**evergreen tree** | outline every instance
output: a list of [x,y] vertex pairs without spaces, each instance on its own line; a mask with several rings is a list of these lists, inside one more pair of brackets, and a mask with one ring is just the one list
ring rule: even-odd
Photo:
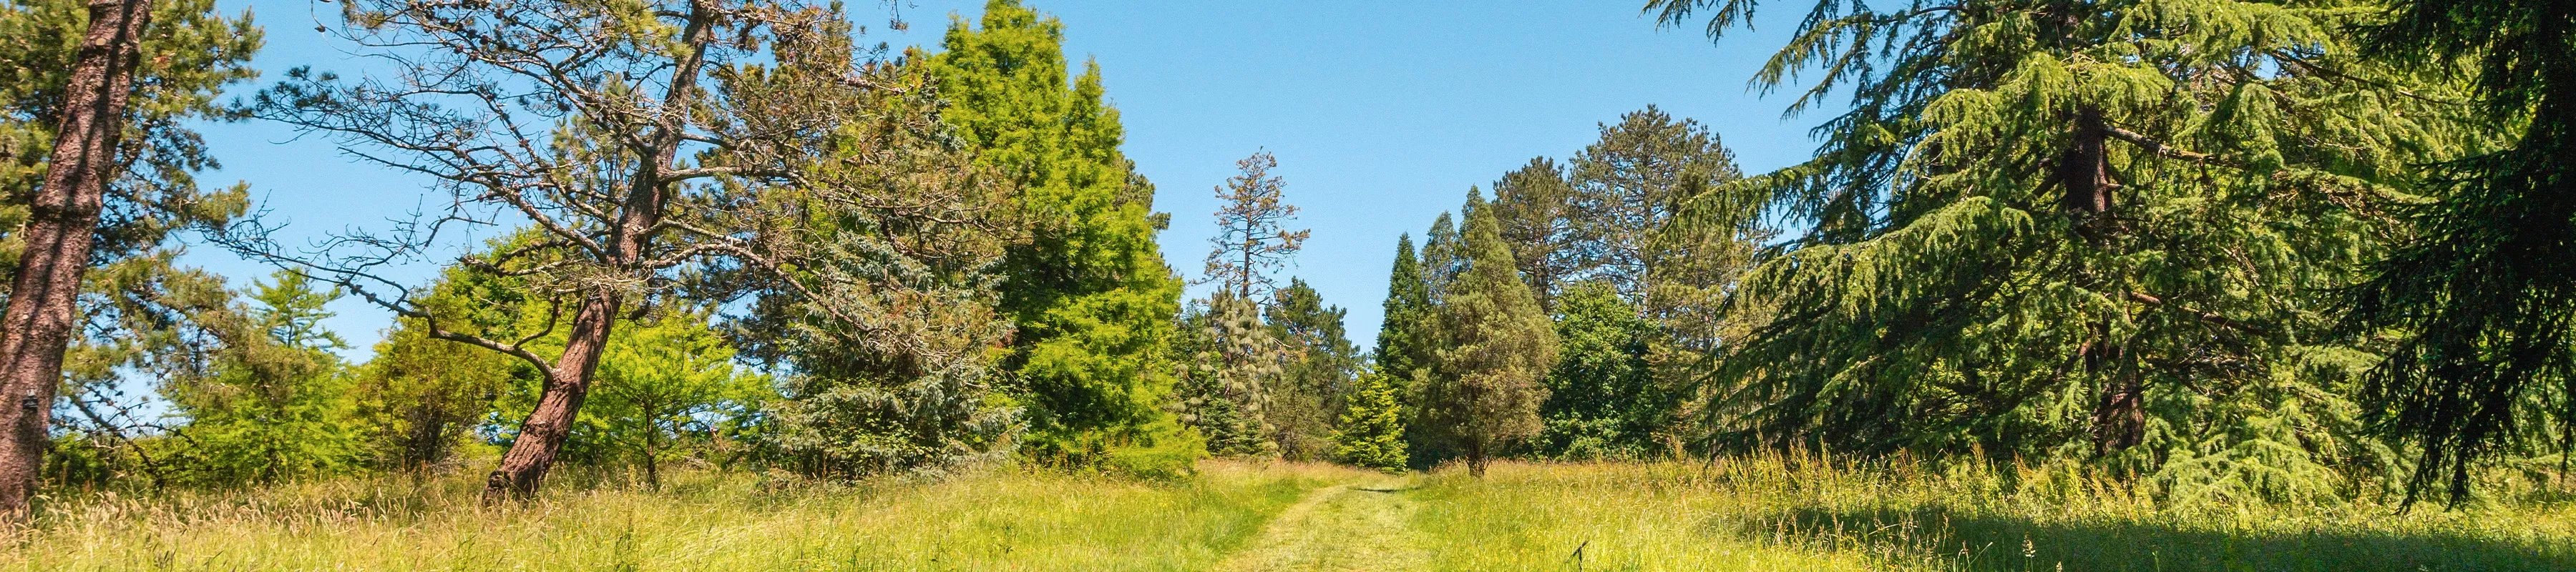
[[1190,337],[1190,358],[1183,370],[1179,404],[1183,422],[1204,436],[1208,453],[1232,456],[1268,456],[1280,453],[1279,429],[1269,418],[1277,387],[1284,385],[1283,374],[1295,351],[1274,334],[1274,329],[1262,323],[1259,304],[1222,291],[1192,311],[1185,325],[1194,326],[1197,334]]
[[1267,324],[1274,329],[1273,335],[1288,346],[1292,355],[1276,385],[1272,386],[1268,419],[1278,429],[1275,438],[1284,457],[1297,460],[1319,459],[1331,452],[1331,434],[1335,414],[1344,410],[1343,401],[1351,389],[1350,382],[1361,366],[1356,349],[1344,334],[1345,309],[1323,303],[1320,293],[1301,280],[1292,278],[1288,287],[1279,290],[1272,305],[1264,310]]
[[1548,395],[1542,379],[1555,360],[1557,340],[1531,289],[1518,277],[1510,249],[1502,240],[1492,209],[1468,209],[1467,229],[1458,245],[1465,266],[1446,284],[1442,298],[1435,306],[1439,360],[1419,390],[1419,423],[1459,447],[1474,474],[1483,476],[1489,458],[1503,454],[1511,445],[1540,431],[1538,408]]
[[661,467],[665,461],[694,457],[709,464],[724,460],[718,455],[741,452],[726,433],[737,432],[754,419],[775,393],[767,377],[744,371],[734,363],[736,349],[713,330],[708,311],[677,307],[616,331],[600,367],[600,383],[584,425],[575,429],[572,444],[593,449],[597,461],[628,460],[642,468],[647,486],[659,487]]
[[1240,173],[1215,190],[1221,205],[1215,216],[1220,231],[1209,239],[1213,248],[1206,261],[1205,273],[1200,283],[1217,283],[1237,298],[1248,300],[1268,300],[1275,304],[1275,273],[1287,265],[1309,235],[1309,230],[1286,231],[1281,224],[1296,217],[1297,207],[1283,203],[1284,183],[1281,178],[1267,173],[1278,164],[1270,153],[1263,151],[1237,162]]
[[2431,202],[2404,209],[2415,232],[2371,269],[2371,279],[2354,291],[2351,317],[2357,326],[2390,329],[2401,338],[2369,376],[2362,395],[2373,423],[2383,432],[2408,439],[2421,449],[2407,488],[2410,501],[2444,480],[2452,502],[2467,498],[2474,466],[2512,452],[2555,447],[2562,474],[2576,453],[2576,278],[2576,166],[2576,10],[2565,2],[2505,0],[2411,0],[2393,3],[2394,17],[2372,29],[2371,47],[2406,64],[2441,72],[2476,64],[2473,77],[2484,115],[2496,124],[2521,126],[2504,149],[2437,164],[2428,174]]
[[[2442,100],[2457,93],[2355,57],[2342,30],[2372,11],[2361,1],[2307,3],[1975,0],[1933,9],[1882,10],[1822,0],[1760,77],[1774,87],[1800,70],[1826,76],[1792,107],[1803,110],[1848,87],[1854,106],[1819,128],[1825,146],[1806,163],[1740,183],[1772,193],[1774,211],[1806,229],[1793,251],[1764,264],[1740,289],[1767,317],[1715,372],[1725,398],[1705,408],[1737,446],[1819,443],[1837,451],[1954,454],[1977,450],[2002,458],[2089,458],[2149,477],[2177,498],[2211,495],[2314,496],[2335,491],[2338,467],[2386,466],[2375,444],[2357,437],[2354,410],[2337,397],[2365,359],[2312,311],[2371,249],[2383,223],[2374,215],[2404,193],[2404,165],[2454,153],[2471,139]],[[1746,22],[1751,0],[1666,0],[1651,3],[1672,24],[1706,8],[1714,35]]]
[[1025,402],[1037,454],[1073,460],[1121,444],[1149,440],[1168,416],[1159,408],[1171,390],[1169,342],[1182,288],[1162,259],[1155,238],[1167,219],[1152,212],[1153,190],[1118,149],[1123,137],[1117,111],[1105,104],[1097,65],[1089,65],[1070,82],[1061,49],[1063,25],[1011,0],[988,1],[978,30],[961,20],[953,22],[930,64],[939,80],[938,94],[952,103],[942,115],[979,153],[976,163],[996,169],[1020,187],[1016,202],[1026,223],[1026,239],[1009,247],[1002,267],[1001,310],[1015,328],[1003,369],[1015,377]]
[[253,303],[243,314],[252,333],[222,345],[215,375],[200,379],[180,378],[167,381],[160,390],[189,422],[179,430],[188,445],[183,454],[197,478],[208,484],[247,484],[332,474],[356,468],[363,459],[363,442],[353,430],[344,366],[332,351],[346,347],[337,335],[320,326],[320,321],[334,315],[324,308],[339,292],[317,290],[309,277],[281,271],[266,282],[255,282],[249,296]]
[[1431,303],[1429,282],[1415,254],[1413,242],[1409,234],[1400,235],[1390,273],[1388,292],[1382,303],[1383,312],[1381,325],[1372,354],[1374,371],[1400,382],[1407,382],[1415,377],[1417,370],[1428,367],[1432,361],[1426,331]]
[[1661,248],[1653,240],[1681,209],[1685,201],[1739,177],[1732,153],[1704,126],[1690,119],[1677,120],[1652,105],[1644,110],[1624,114],[1616,125],[1601,124],[1599,139],[1576,154],[1570,162],[1565,247],[1572,275],[1608,281],[1632,301],[1644,299],[1650,274],[1679,249]]
[[[135,402],[116,402],[128,374],[171,379],[207,373],[216,352],[205,351],[239,315],[223,278],[179,264],[172,233],[221,226],[247,210],[245,187],[202,188],[195,175],[220,166],[195,130],[203,120],[224,116],[217,98],[223,87],[257,77],[249,62],[263,40],[248,11],[229,17],[217,12],[213,0],[100,3],[97,14],[106,15],[137,5],[151,10],[138,35],[118,36],[139,50],[115,67],[130,73],[123,111],[94,126],[120,133],[92,179],[105,183],[85,222],[73,208],[48,214],[61,230],[86,232],[86,255],[53,259],[57,270],[71,270],[80,290],[55,299],[69,302],[71,319],[61,325],[69,346],[28,347],[27,358],[58,358],[58,370],[28,378],[14,395],[38,395],[43,404],[11,419],[12,442],[0,449],[0,509],[17,510],[32,493],[46,454],[104,453],[89,457],[127,473],[152,471],[137,442],[149,420],[115,412],[134,410]],[[47,182],[57,150],[72,102],[73,76],[94,16],[88,1],[19,0],[0,5],[0,103],[0,276],[19,277],[30,256],[30,218]],[[81,442],[51,447],[44,441],[58,436]],[[119,51],[102,44],[96,55],[111,58]]]
[[1399,380],[1382,373],[1372,372],[1361,375],[1355,380],[1333,433],[1334,455],[1344,462],[1359,466],[1398,472],[1405,467],[1408,459],[1404,437],[1404,421],[1406,414],[1400,401],[1403,387]]
[[1500,223],[1502,237],[1513,247],[1518,271],[1539,297],[1543,308],[1553,309],[1553,298],[1576,278],[1582,261],[1573,247],[1576,239],[1573,226],[1575,190],[1553,160],[1540,156],[1493,183],[1494,199],[1491,205]]

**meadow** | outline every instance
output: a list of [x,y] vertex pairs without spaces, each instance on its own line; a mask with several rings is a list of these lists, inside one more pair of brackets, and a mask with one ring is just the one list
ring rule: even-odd
[[1397,476],[1328,465],[1207,461],[1193,478],[1153,481],[1001,468],[937,481],[822,484],[784,476],[706,471],[674,473],[656,490],[611,473],[577,474],[531,505],[479,507],[479,483],[462,476],[353,478],[236,491],[129,496],[96,492],[56,499],[38,524],[15,533],[0,558],[0,570],[1971,570],[2576,570],[2576,504],[2535,496],[2448,509],[2349,501],[2326,504],[2243,503],[2164,506],[2113,481],[2042,469],[1933,469],[1899,463],[1849,464],[1775,457],[1661,464],[1498,464],[1482,480],[1455,469]]

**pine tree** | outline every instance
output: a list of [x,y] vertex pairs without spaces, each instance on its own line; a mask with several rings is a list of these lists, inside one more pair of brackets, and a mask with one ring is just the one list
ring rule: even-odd
[[1277,388],[1284,385],[1283,375],[1294,354],[1289,345],[1275,335],[1274,329],[1262,323],[1259,303],[1220,292],[1202,305],[1196,305],[1186,324],[1197,329],[1188,347],[1193,351],[1183,370],[1179,404],[1183,422],[1204,435],[1208,453],[1233,456],[1270,456],[1280,453],[1279,429],[1269,418]]
[[1553,160],[1541,156],[1505,175],[1493,185],[1494,198],[1491,204],[1500,223],[1502,237],[1513,246],[1519,272],[1539,297],[1542,307],[1552,310],[1554,297],[1576,278],[1582,261],[1573,247],[1576,239],[1571,225],[1575,213],[1572,203],[1576,196],[1574,188]]
[[201,379],[181,378],[166,380],[159,389],[190,422],[178,430],[188,445],[182,453],[199,483],[229,485],[273,482],[283,479],[329,475],[357,468],[364,457],[364,444],[354,429],[344,365],[332,351],[346,347],[339,337],[319,324],[333,315],[323,307],[340,293],[316,289],[309,277],[281,271],[265,282],[255,282],[249,293],[252,305],[243,311],[245,332],[222,345],[215,374]]
[[1311,231],[1307,230],[1286,231],[1281,224],[1296,217],[1297,207],[1282,202],[1285,182],[1268,172],[1278,164],[1270,153],[1264,150],[1237,162],[1240,172],[1215,190],[1221,205],[1215,216],[1220,231],[1209,239],[1212,246],[1201,282],[1219,284],[1234,297],[1247,300],[1272,300],[1277,287],[1275,274],[1289,263]]
[[1740,177],[1731,153],[1707,127],[1689,119],[1677,120],[1651,105],[1643,110],[1622,115],[1618,124],[1601,124],[1599,139],[1576,154],[1569,163],[1565,249],[1570,273],[1583,278],[1606,280],[1632,301],[1644,299],[1650,274],[1679,249],[1661,248],[1653,241],[1689,199]]
[[1313,460],[1329,454],[1334,416],[1344,410],[1343,403],[1351,389],[1351,380],[1361,366],[1356,350],[1344,333],[1345,308],[1324,304],[1321,294],[1301,279],[1292,278],[1288,286],[1279,290],[1272,305],[1264,309],[1267,325],[1274,330],[1273,335],[1288,346],[1291,356],[1277,384],[1270,387],[1271,395],[1267,418],[1278,430],[1273,437],[1285,457],[1296,460]]
[[[216,97],[225,86],[257,77],[248,62],[263,40],[248,11],[229,18],[216,12],[213,0],[92,3],[63,0],[21,0],[0,5],[0,117],[0,233],[8,239],[0,270],[12,289],[21,277],[76,285],[70,291],[48,287],[57,297],[0,291],[12,301],[58,303],[60,340],[29,345],[0,360],[27,365],[9,394],[37,396],[44,406],[12,409],[7,421],[12,437],[0,446],[0,512],[24,509],[57,427],[69,429],[73,437],[135,453],[133,425],[149,422],[108,413],[132,404],[110,404],[125,373],[172,378],[208,370],[207,349],[190,345],[221,327],[208,323],[234,319],[231,295],[221,277],[182,266],[168,239],[173,233],[221,226],[245,212],[248,198],[243,187],[201,189],[195,174],[220,166],[193,128],[224,114]],[[106,97],[121,101],[122,112],[70,122],[76,101],[102,102]],[[38,249],[67,255],[72,242],[34,237],[33,218],[49,219],[53,238],[84,234],[80,255],[39,257]],[[53,159],[87,151],[95,169],[53,169]],[[81,192],[78,186],[93,190],[88,215],[57,201]],[[102,72],[76,94],[75,67]],[[14,321],[1,337],[20,338],[31,334]],[[51,273],[26,272],[26,265],[50,262]],[[76,135],[58,132],[67,124],[92,126]],[[59,403],[78,415],[53,416]],[[122,23],[139,27],[139,33],[121,35]],[[61,184],[84,179],[99,185]]]
[[1020,186],[1017,201],[1028,237],[1010,247],[1002,266],[1001,309],[1015,327],[1002,369],[1015,378],[1029,415],[1033,453],[1079,463],[1115,447],[1151,441],[1170,418],[1160,407],[1172,389],[1170,341],[1182,287],[1162,258],[1155,237],[1167,220],[1152,211],[1153,189],[1118,149],[1124,135],[1116,110],[1105,104],[1097,65],[1089,65],[1068,84],[1061,23],[1011,0],[992,0],[975,29],[961,19],[952,24],[930,66],[940,80],[938,95],[950,102],[942,117],[979,152],[977,163],[996,169]]
[[[1801,70],[1827,76],[1792,105],[1802,110],[1848,88],[1854,105],[1819,128],[1825,146],[1806,163],[1739,183],[1772,194],[1771,209],[1806,229],[1792,251],[1764,264],[1737,293],[1767,317],[1715,372],[1725,397],[1705,408],[1736,446],[1820,444],[1845,452],[1985,453],[2002,458],[2088,458],[2148,477],[2175,497],[2331,495],[2341,467],[2385,466],[2340,395],[2355,373],[2356,340],[2336,338],[2315,309],[2371,250],[2384,221],[2374,215],[2404,196],[2406,164],[2442,158],[2472,141],[2446,100],[2460,94],[2355,57],[2344,29],[2371,11],[2365,2],[2298,3],[1979,0],[1933,9],[1882,10],[1823,0],[1759,78],[1774,87]],[[1750,0],[1654,1],[1667,24],[1708,9],[1712,35],[1745,22]]]
[[1388,471],[1400,471],[1405,467],[1408,459],[1404,437],[1404,421],[1406,414],[1399,399],[1404,389],[1399,380],[1382,373],[1370,372],[1356,378],[1332,436],[1335,456],[1345,463]]
[[1531,289],[1518,276],[1510,248],[1502,240],[1492,209],[1469,208],[1467,229],[1458,247],[1465,264],[1443,289],[1444,294],[1435,307],[1439,361],[1419,391],[1419,422],[1437,435],[1458,445],[1474,475],[1483,476],[1489,458],[1505,453],[1513,444],[1540,431],[1538,409],[1549,393],[1541,380],[1555,359],[1557,340]]

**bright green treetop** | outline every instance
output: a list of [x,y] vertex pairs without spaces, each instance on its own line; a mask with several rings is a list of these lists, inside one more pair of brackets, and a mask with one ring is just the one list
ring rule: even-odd
[[1097,65],[1090,65],[1070,84],[1061,46],[1063,25],[1011,0],[989,2],[978,29],[955,21],[931,62],[943,97],[950,102],[943,118],[982,153],[977,163],[997,169],[1020,185],[1017,205],[1027,223],[1026,240],[1010,248],[1004,262],[1001,308],[1018,327],[1006,365],[1023,389],[1037,447],[1077,452],[1123,438],[1165,416],[1160,407],[1173,383],[1165,348],[1180,295],[1180,284],[1162,260],[1155,239],[1164,219],[1152,212],[1152,190],[1117,148],[1123,137],[1116,110],[1104,104]]

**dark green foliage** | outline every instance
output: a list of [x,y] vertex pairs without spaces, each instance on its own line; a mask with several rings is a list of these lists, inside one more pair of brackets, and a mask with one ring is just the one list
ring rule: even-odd
[[1002,369],[1014,377],[1029,413],[1033,452],[1074,462],[1113,446],[1155,440],[1149,428],[1164,426],[1161,405],[1171,388],[1168,345],[1181,287],[1161,258],[1155,239],[1164,219],[1152,212],[1152,189],[1117,149],[1124,135],[1116,111],[1105,104],[1096,65],[1069,79],[1061,47],[1063,25],[1011,0],[988,2],[979,30],[955,21],[929,64],[949,105],[942,116],[979,153],[976,164],[993,168],[1019,186],[1016,202],[1027,236],[1010,246],[1001,267],[1000,308],[1015,330]]
[[1569,192],[1561,251],[1553,256],[1566,260],[1567,273],[1574,278],[1604,280],[1632,301],[1645,298],[1651,273],[1682,252],[1672,246],[1653,241],[1689,200],[1740,177],[1731,152],[1704,126],[1692,120],[1678,120],[1652,106],[1623,115],[1617,124],[1601,125],[1599,139],[1569,160]]
[[[1824,73],[1797,107],[1849,88],[1854,106],[1817,129],[1825,144],[1812,161],[1736,184],[1769,193],[1772,211],[1806,230],[1793,250],[1767,262],[1736,291],[1738,307],[1760,311],[1761,321],[1714,372],[1721,396],[1705,409],[1726,444],[1744,447],[1820,445],[1837,451],[2089,459],[2152,479],[2174,496],[2312,497],[2332,493],[2390,462],[2377,444],[2358,435],[2357,410],[2341,398],[2367,356],[2316,310],[2373,250],[2386,222],[2378,213],[2404,197],[2404,168],[2475,144],[2445,99],[2457,92],[2356,58],[2342,29],[2369,9],[2361,2],[2299,3],[1994,0],[1929,10],[1887,10],[1824,0],[1758,78],[1775,87],[1800,70]],[[1749,0],[1653,2],[1668,24],[1708,9],[1712,33],[1746,22]]]
[[1381,373],[1371,372],[1359,376],[1353,383],[1332,434],[1334,456],[1343,462],[1359,466],[1391,471],[1403,470],[1409,459],[1404,438],[1406,413],[1401,402],[1404,385],[1401,379]]
[[1267,417],[1277,430],[1273,438],[1284,457],[1296,460],[1318,460],[1331,452],[1331,434],[1336,414],[1344,410],[1343,401],[1352,389],[1351,380],[1361,366],[1356,349],[1344,334],[1345,308],[1324,304],[1320,293],[1300,279],[1291,279],[1289,286],[1278,290],[1272,304],[1264,309],[1267,324],[1275,330],[1273,335],[1287,344],[1292,354],[1277,383],[1269,387],[1271,394]]
[[1412,380],[1416,371],[1429,366],[1431,355],[1424,330],[1430,305],[1430,284],[1417,257],[1409,234],[1400,236],[1390,274],[1388,292],[1382,303],[1383,315],[1375,349],[1371,352],[1374,370],[1398,380]]
[[1639,459],[1658,455],[1668,448],[1658,438],[1666,435],[1686,394],[1664,384],[1649,363],[1651,346],[1662,334],[1654,323],[1642,317],[1636,307],[1621,300],[1616,290],[1607,283],[1593,282],[1572,287],[1560,297],[1554,317],[1559,350],[1557,360],[1545,378],[1549,396],[1539,409],[1543,428],[1533,444],[1540,455],[1568,459]]
[[2576,190],[2569,183],[2576,180],[2576,6],[2556,1],[2412,0],[2396,2],[2394,19],[2376,27],[2371,47],[2438,72],[2477,61],[2475,80],[2488,119],[2502,125],[2522,124],[2510,148],[2435,165],[2427,176],[2433,201],[2404,209],[2415,232],[2372,268],[2372,279],[2353,291],[2351,320],[2359,327],[2388,329],[2400,339],[2369,377],[2361,396],[2376,427],[2422,448],[2407,489],[2410,500],[2443,481],[2453,502],[2466,499],[2475,466],[2510,453],[2555,449],[2562,473],[2576,441],[2576,322]]
[[1433,311],[1439,358],[1426,379],[1416,380],[1417,423],[1442,440],[1455,444],[1465,456],[1471,470],[1481,476],[1489,459],[1503,454],[1514,444],[1539,432],[1538,409],[1549,393],[1542,380],[1557,355],[1557,340],[1531,289],[1518,276],[1511,251],[1503,242],[1492,209],[1471,208],[1458,250],[1465,264],[1447,283]]
[[1500,225],[1502,237],[1513,246],[1518,271],[1538,296],[1543,307],[1552,310],[1554,298],[1572,281],[1578,279],[1585,261],[1574,245],[1577,238],[1574,226],[1576,192],[1554,160],[1539,156],[1520,168],[1506,174],[1493,185],[1494,198],[1491,204]]

